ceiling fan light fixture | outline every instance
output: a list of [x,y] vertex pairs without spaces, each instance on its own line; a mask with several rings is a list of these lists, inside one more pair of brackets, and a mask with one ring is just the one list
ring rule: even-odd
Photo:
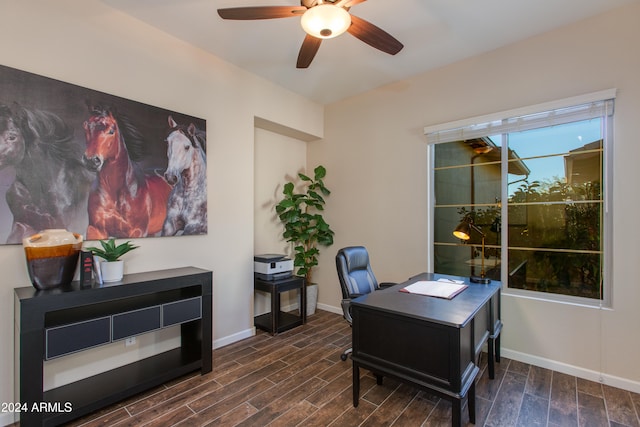
[[351,24],[351,16],[344,8],[336,6],[332,4],[324,3],[308,9],[303,15],[301,19],[301,25],[305,32],[311,36],[323,39],[333,38],[345,32]]

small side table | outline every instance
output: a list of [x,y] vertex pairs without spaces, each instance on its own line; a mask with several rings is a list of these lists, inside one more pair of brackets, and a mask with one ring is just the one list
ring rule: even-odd
[[[254,278],[254,290],[269,293],[271,298],[271,312],[254,317],[254,325],[258,328],[266,331],[274,335],[306,323],[306,293],[305,278],[297,276],[292,276],[288,278],[270,281]],[[299,316],[280,311],[280,293],[296,289],[299,289],[300,301]]]

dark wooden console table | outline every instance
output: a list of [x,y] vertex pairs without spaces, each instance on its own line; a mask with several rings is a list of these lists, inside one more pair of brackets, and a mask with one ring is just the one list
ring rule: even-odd
[[[258,328],[266,331],[274,335],[300,325],[306,323],[306,295],[305,278],[297,276],[292,276],[288,278],[275,280],[264,280],[254,277],[254,290],[269,293],[271,301],[271,312],[254,317],[254,325]],[[289,313],[280,311],[280,293],[298,289],[300,297],[299,317]]]
[[[28,410],[20,412],[20,424],[25,427],[58,425],[193,371],[200,370],[202,374],[212,371],[212,272],[196,268],[188,267],[126,275],[121,282],[83,287],[76,281],[67,286],[40,292],[31,286],[14,289],[15,299],[16,380],[18,381],[20,403]],[[118,368],[43,392],[43,361],[117,341],[143,333],[176,325],[181,329],[181,347],[152,356]],[[48,410],[32,411],[33,404],[46,406]]]
[[353,405],[358,406],[360,377],[359,368],[364,368],[373,372],[380,382],[381,376],[390,376],[428,390],[452,402],[452,426],[457,427],[461,425],[463,402],[467,400],[470,422],[475,423],[475,380],[479,370],[477,363],[483,344],[488,343],[490,357],[489,366],[491,377],[493,377],[493,359],[499,357],[499,336],[502,326],[500,318],[500,300],[501,282],[494,281],[487,285],[473,284],[466,280],[467,288],[451,300],[401,292],[401,288],[418,281],[452,277],[428,273],[423,273],[404,283],[357,298],[351,302],[353,352],[351,356],[353,365]]

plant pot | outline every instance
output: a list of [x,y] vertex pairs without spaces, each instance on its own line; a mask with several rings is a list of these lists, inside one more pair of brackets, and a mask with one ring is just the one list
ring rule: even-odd
[[123,277],[124,271],[124,261],[120,260],[121,261],[114,261],[110,262],[104,261],[100,261],[100,269],[102,276],[103,282],[114,282],[121,281]]
[[318,284],[310,284],[306,286],[306,315],[309,316],[314,314],[316,310],[318,298]]

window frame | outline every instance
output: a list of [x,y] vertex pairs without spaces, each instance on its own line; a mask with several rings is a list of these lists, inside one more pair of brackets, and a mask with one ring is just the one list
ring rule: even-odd
[[[435,263],[434,257],[435,211],[435,163],[434,146],[440,142],[447,142],[438,140],[441,133],[452,134],[464,128],[472,128],[476,125],[507,120],[515,117],[531,115],[553,110],[568,108],[599,101],[615,100],[616,88],[525,107],[424,127],[424,133],[427,138],[427,180],[427,211],[428,215],[427,240],[428,247],[432,249],[427,260],[428,271],[434,271]],[[602,188],[603,193],[602,243],[602,287],[603,291],[601,299],[597,299],[513,288],[508,287],[508,269],[501,269],[501,280],[504,285],[503,293],[507,294],[548,301],[600,307],[611,307],[613,298],[612,273],[613,250],[612,237],[613,225],[611,208],[613,197],[613,125],[614,118],[610,117],[603,126],[603,178],[604,182]],[[508,188],[507,184],[508,174],[508,162],[501,162],[501,200],[508,200]],[[501,233],[501,264],[507,266],[508,246],[508,233]],[[501,207],[501,218],[507,219],[508,203],[503,203]],[[503,159],[508,159],[508,147],[504,142],[501,146]],[[491,134],[489,129],[485,135]]]

